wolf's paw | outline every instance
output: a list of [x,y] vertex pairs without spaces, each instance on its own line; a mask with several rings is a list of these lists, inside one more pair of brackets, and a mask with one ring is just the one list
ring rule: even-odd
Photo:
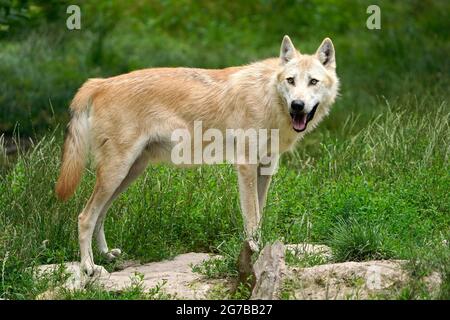
[[103,268],[92,263],[86,262],[84,263],[82,263],[80,267],[81,272],[88,277],[94,277],[100,275],[102,272]]
[[121,250],[117,248],[113,249],[110,250],[110,251],[103,253],[103,256],[110,262],[114,260],[122,254]]

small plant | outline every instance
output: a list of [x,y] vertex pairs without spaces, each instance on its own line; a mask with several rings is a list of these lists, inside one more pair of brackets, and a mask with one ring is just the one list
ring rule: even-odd
[[329,244],[333,251],[334,258],[337,262],[350,261],[360,261],[382,259],[386,259],[392,257],[392,251],[387,247],[384,234],[381,229],[380,225],[372,226],[367,224],[363,224],[354,219],[344,220],[340,218],[332,231],[332,235]]
[[235,292],[231,295],[231,299],[240,300],[247,300],[250,298],[251,294],[251,289],[248,284],[249,283],[251,283],[251,278],[250,278],[245,282],[247,283],[239,283],[237,284]]
[[226,277],[231,275],[230,265],[228,260],[224,258],[215,258],[206,260],[192,267],[192,271],[206,276],[213,279],[222,278]]
[[330,262],[328,258],[318,254],[304,254],[299,256],[287,250],[286,255],[286,263],[291,266],[299,267],[304,268],[310,267],[327,263]]
[[148,290],[147,297],[152,300],[166,300],[175,298],[177,298],[165,292],[163,288],[167,282],[167,280],[163,280],[162,282],[157,284],[156,286]]

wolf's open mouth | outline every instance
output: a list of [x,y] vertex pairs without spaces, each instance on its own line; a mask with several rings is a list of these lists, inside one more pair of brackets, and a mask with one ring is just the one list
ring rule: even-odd
[[290,113],[292,119],[293,129],[297,132],[301,132],[305,130],[306,130],[308,122],[312,120],[319,104],[318,102],[309,113],[300,112],[298,113]]

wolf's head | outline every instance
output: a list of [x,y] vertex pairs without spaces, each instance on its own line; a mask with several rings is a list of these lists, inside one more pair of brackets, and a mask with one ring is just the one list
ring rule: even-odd
[[296,50],[292,42],[288,36],[283,37],[280,53],[281,72],[277,76],[277,89],[279,94],[286,106],[286,111],[291,115],[293,129],[298,132],[306,130],[309,122],[315,118],[320,118],[327,113],[337,94],[339,83],[336,73],[336,68],[335,51],[332,41],[328,38],[324,39],[314,55],[310,55],[302,54]]

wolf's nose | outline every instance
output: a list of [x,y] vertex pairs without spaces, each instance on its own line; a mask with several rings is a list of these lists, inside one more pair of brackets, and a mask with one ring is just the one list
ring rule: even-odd
[[293,100],[291,104],[291,107],[292,111],[296,112],[300,112],[304,110],[305,105],[303,101],[301,100]]

